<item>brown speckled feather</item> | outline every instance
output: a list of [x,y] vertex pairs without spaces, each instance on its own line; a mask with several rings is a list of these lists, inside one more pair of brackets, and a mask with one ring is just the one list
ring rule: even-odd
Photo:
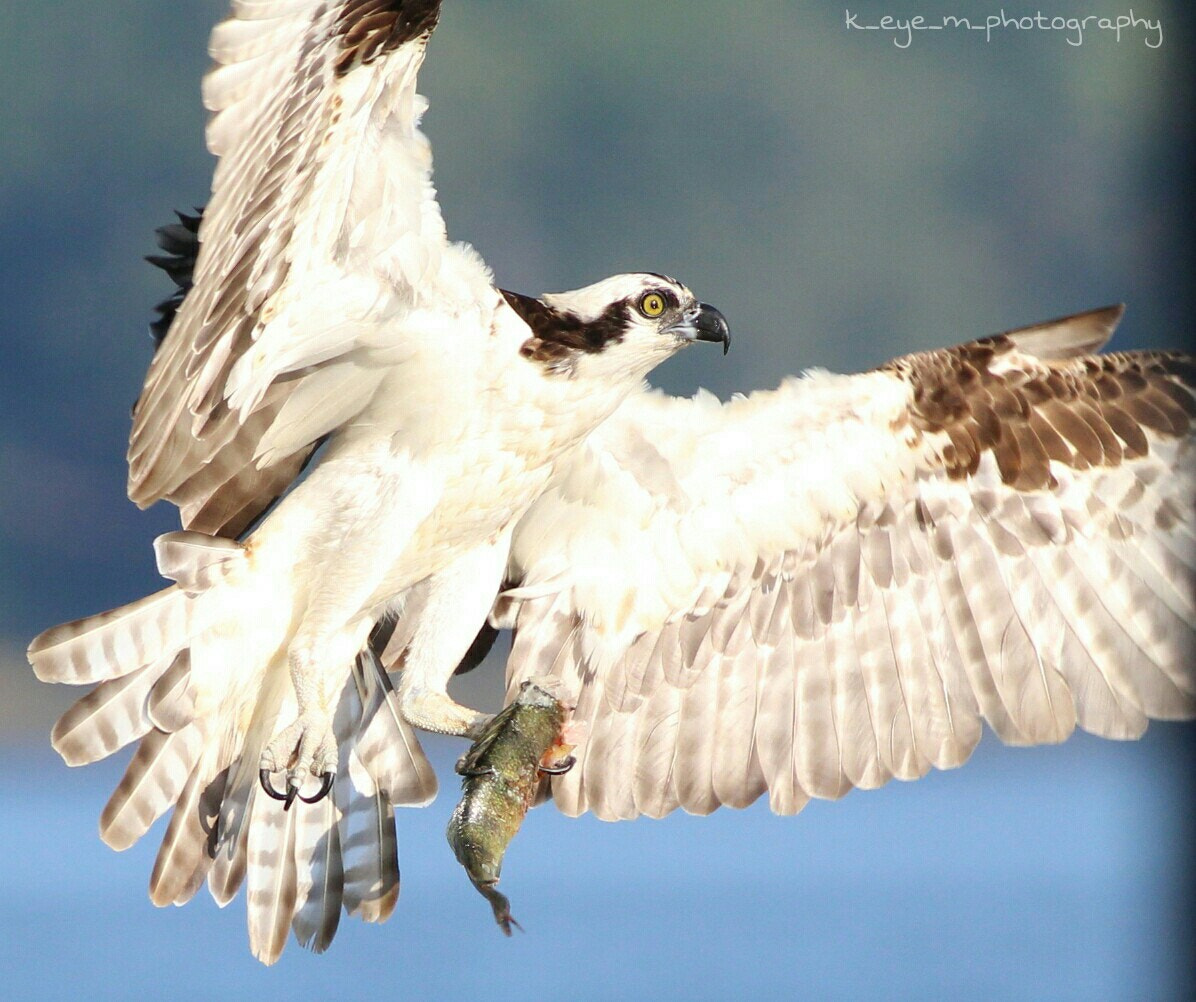
[[[945,470],[955,479],[974,475],[985,451],[994,455],[1003,482],[1020,491],[1052,487],[1051,461],[1063,463],[1075,469],[1119,465],[1124,458],[1136,458],[1146,451],[1145,432],[1178,438],[1187,435],[1196,410],[1191,393],[1183,388],[1193,382],[1193,362],[1178,353],[1144,352],[1091,355],[1074,355],[1069,341],[1060,353],[1028,357],[1025,346],[1050,344],[1045,331],[1066,327],[1071,317],[1050,324],[1008,333],[947,349],[906,356],[883,367],[911,385],[910,425],[922,434],[945,435],[951,442],[941,453]],[[1112,329],[1121,314],[1120,306],[1081,315],[1083,328]]]

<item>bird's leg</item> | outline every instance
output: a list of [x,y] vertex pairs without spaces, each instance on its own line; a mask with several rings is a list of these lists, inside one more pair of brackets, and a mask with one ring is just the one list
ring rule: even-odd
[[[259,765],[267,792],[290,806],[313,777],[320,778],[320,793],[325,795],[338,768],[338,752],[333,726],[334,711],[349,680],[355,657],[366,642],[387,577],[442,494],[444,475],[395,447],[386,435],[331,451],[277,509],[255,536],[260,552],[271,544],[288,553],[288,542],[298,533],[307,542],[299,555],[290,554],[291,573],[304,577],[309,584],[298,624],[286,652],[298,714],[294,722],[275,735],[263,751]],[[279,791],[268,783],[271,774],[285,772],[285,790]],[[388,488],[379,490],[379,472]]]
[[[260,762],[260,777],[265,793],[283,802],[288,810],[296,798],[313,804],[328,794],[336,774],[338,754],[333,730],[332,705],[322,685],[321,662],[310,645],[295,645],[288,656],[291,679],[298,706],[298,716],[294,722],[274,737],[264,750]],[[320,779],[320,787],[314,794],[304,795],[301,791],[310,776]],[[271,773],[286,772],[285,791],[276,790],[270,778]]]
[[500,586],[505,568],[510,537],[505,533],[495,541],[467,553],[441,572],[424,582],[425,598],[407,648],[397,690],[403,716],[414,726],[434,732],[476,739],[492,717],[457,703],[447,693],[447,683],[473,642],[493,603]]

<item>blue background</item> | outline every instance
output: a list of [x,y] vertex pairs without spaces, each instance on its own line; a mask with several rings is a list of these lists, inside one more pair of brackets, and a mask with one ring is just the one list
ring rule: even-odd
[[[46,746],[48,727],[77,694],[35,684],[22,654],[29,637],[47,625],[125,602],[157,587],[149,541],[175,525],[167,507],[140,514],[123,497],[127,417],[151,351],[144,324],[169,282],[140,261],[171,209],[203,204],[210,174],[198,97],[206,36],[223,3],[65,0],[0,6],[0,265],[5,363],[0,369],[0,791],[0,990],[15,998],[308,997],[383,991],[402,997],[506,997],[1181,998],[1191,973],[1192,727],[1156,724],[1140,744],[1117,745],[1079,736],[1058,749],[1006,750],[989,734],[967,768],[775,818],[762,809],[614,825],[535,810],[508,855],[503,886],[527,932],[505,941],[443,842],[460,744],[430,742],[446,790],[430,809],[399,812],[403,892],[395,917],[380,928],[345,919],[330,953],[316,958],[291,945],[277,968],[262,969],[246,950],[242,899],[221,913],[205,896],[183,909],[154,910],[144,892],[161,827],[123,856],[98,842],[95,820],[124,763],[68,771]],[[1092,31],[1074,48],[1060,32],[924,33],[903,51],[883,32],[848,31],[837,3],[641,0],[449,0],[422,79],[449,234],[475,242],[505,287],[535,294],[638,268],[675,274],[729,316],[737,340],[728,360],[695,349],[662,368],[655,380],[674,392],[753,390],[810,365],[859,370],[889,357],[1124,299],[1130,308],[1114,347],[1180,346],[1190,339],[1190,123],[1190,31],[1182,4],[1135,4],[1135,13],[1164,21],[1162,49]],[[885,15],[995,14],[1000,4],[849,5],[867,23]],[[468,680],[464,698],[493,705],[501,669],[490,663]],[[1117,15],[1121,8],[1060,2],[1044,13]]]

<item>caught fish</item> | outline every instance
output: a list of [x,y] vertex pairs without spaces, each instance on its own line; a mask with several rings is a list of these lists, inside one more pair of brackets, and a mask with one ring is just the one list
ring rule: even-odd
[[453,813],[447,829],[448,842],[475,887],[490,902],[496,921],[507,936],[511,935],[511,926],[521,928],[511,915],[508,898],[497,890],[504,853],[535,799],[543,776],[566,772],[573,764],[571,744],[565,743],[569,708],[536,684],[525,681],[515,699],[492,720],[467,754],[459,760],[455,769],[463,778],[461,799]]

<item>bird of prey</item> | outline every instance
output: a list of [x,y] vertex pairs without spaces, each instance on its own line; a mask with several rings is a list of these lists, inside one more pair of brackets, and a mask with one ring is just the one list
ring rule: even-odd
[[159,570],[176,584],[129,606],[46,631],[29,648],[35,671],[46,681],[100,684],[57,723],[53,744],[71,765],[140,743],[101,820],[101,837],[122,849],[173,808],[149,887],[155,904],[186,902],[204,881],[223,904],[246,882],[251,950],[273,963],[292,929],[302,945],[325,950],[344,911],[377,922],[391,914],[399,888],[392,807],[428,803],[437,787],[415,729],[475,737],[488,718],[449,699],[444,686],[458,664],[474,664],[500,629],[513,630],[508,691],[535,680],[573,707],[576,765],[544,786],[565,813],[620,818],[744,805],[765,794],[776,812],[965,762],[986,723],[1007,743],[1060,742],[1077,726],[1108,737],[1137,737],[1149,718],[1189,718],[1196,710],[1193,468],[1196,363],[1165,352],[1096,355],[1121,316],[1111,307],[900,360],[859,376],[813,372],[731,402],[666,397],[642,385],[650,368],[693,340],[729,343],[727,322],[677,281],[649,273],[617,276],[576,292],[532,298],[498,289],[473,249],[449,242],[432,187],[415,79],[440,11],[439,0],[239,0],[211,38],[208,145],[220,157],[208,207],[162,235],[179,293],[160,307],[160,343],[135,410],[128,460],[131,499],[176,503],[184,528],[155,542]]

